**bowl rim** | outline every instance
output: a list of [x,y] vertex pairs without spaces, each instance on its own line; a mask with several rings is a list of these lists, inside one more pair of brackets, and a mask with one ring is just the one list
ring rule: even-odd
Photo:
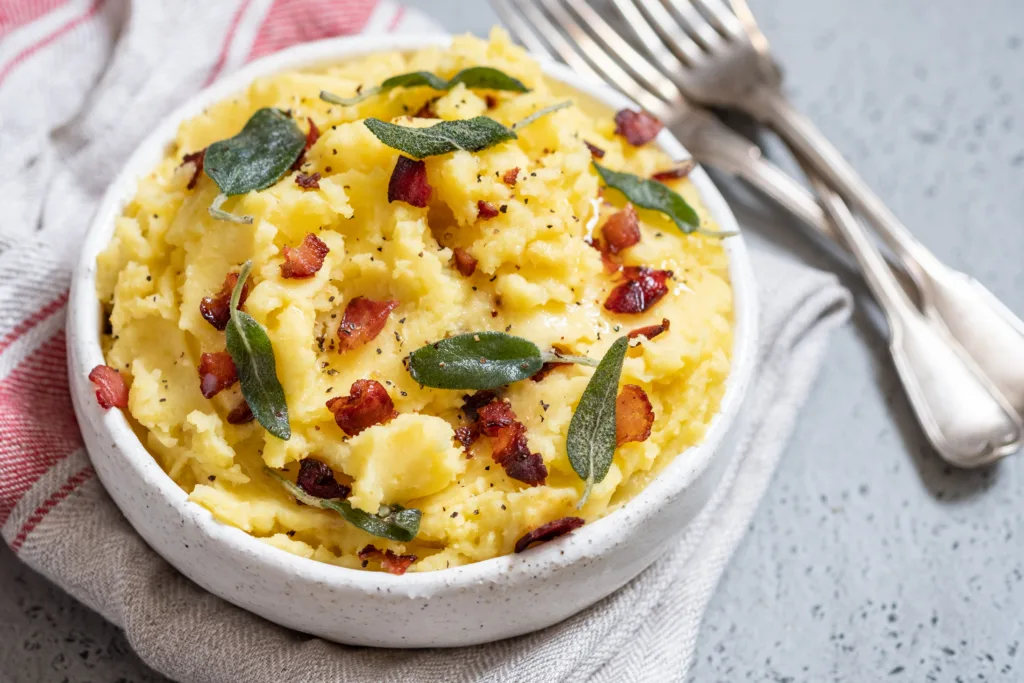
[[[512,553],[452,568],[399,575],[343,567],[299,556],[273,546],[240,529],[217,520],[207,509],[188,500],[188,494],[162,469],[119,410],[102,411],[92,397],[94,389],[85,376],[92,367],[105,362],[100,343],[100,309],[96,297],[96,258],[109,242],[122,207],[135,195],[137,183],[163,159],[181,124],[210,105],[244,89],[256,78],[290,70],[309,70],[377,53],[449,47],[454,37],[448,33],[411,36],[347,36],[299,45],[257,60],[203,88],[166,116],[135,149],[106,191],[88,227],[73,274],[68,306],[69,376],[78,421],[91,423],[124,461],[126,467],[209,542],[223,545],[241,557],[322,585],[340,585],[369,594],[386,589],[389,593],[413,597],[437,587],[454,588],[509,580],[509,573],[528,572],[534,579],[589,558],[601,556],[671,500],[680,495],[707,469],[738,412],[752,378],[757,344],[757,297],[752,269],[742,234],[726,238],[734,317],[732,362],[722,401],[701,442],[680,453],[634,497],[608,515],[587,524],[558,542],[545,544],[522,554]],[[532,53],[547,76],[615,110],[636,104],[602,83],[585,80],[566,66]],[[705,206],[723,231],[739,232],[737,222],[724,198],[700,166],[690,176]],[[655,141],[672,158],[687,158],[688,153],[666,128]],[[152,543],[153,548],[175,566],[177,562]]]

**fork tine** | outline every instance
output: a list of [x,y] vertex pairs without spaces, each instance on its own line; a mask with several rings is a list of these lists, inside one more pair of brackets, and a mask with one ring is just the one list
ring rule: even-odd
[[[642,107],[660,117],[667,118],[671,111],[665,101],[639,82],[623,69],[607,54],[579,27],[568,16],[563,8],[556,6],[553,12],[554,19],[529,0],[518,2],[508,2],[521,12],[536,33],[542,35],[560,57],[575,70],[593,77],[598,81],[604,81],[628,95]],[[566,30],[572,39],[572,43],[563,36],[560,29]]]
[[[529,52],[540,55],[545,55],[556,59],[558,57],[546,43],[539,38],[537,34],[512,6],[507,0],[491,0],[491,4],[505,26],[514,38],[518,40]],[[584,71],[585,75],[597,76],[592,71],[589,75]],[[585,65],[587,69],[590,65]]]
[[704,14],[720,33],[732,39],[737,40],[745,39],[746,35],[742,24],[735,13],[721,0],[692,0],[693,4],[699,7]]
[[[614,55],[618,64],[633,74],[651,90],[664,99],[669,100],[679,98],[678,87],[644,55],[637,51],[584,0],[563,0],[581,20],[581,25],[589,29],[599,43],[603,44],[608,55]],[[558,0],[546,0],[550,3]]]
[[676,19],[676,23],[679,23],[690,36],[707,51],[713,52],[720,47],[724,41],[722,36],[695,7],[690,0],[663,0],[671,9]]
[[661,44],[668,47],[680,60],[691,66],[698,64],[703,59],[704,49],[687,34],[659,0],[631,0],[634,7],[630,7],[630,0],[613,0],[631,27],[642,26],[652,27],[662,37]]

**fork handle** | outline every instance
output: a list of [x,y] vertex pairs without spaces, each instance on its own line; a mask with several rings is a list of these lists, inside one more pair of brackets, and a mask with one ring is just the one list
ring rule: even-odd
[[929,318],[945,327],[1019,414],[1024,414],[1024,323],[975,279],[944,264],[914,236],[867,185],[841,154],[809,120],[792,107],[788,100],[774,87],[762,87],[752,95],[751,113],[775,130],[789,145],[803,159],[866,218],[902,261],[920,291],[923,311]]

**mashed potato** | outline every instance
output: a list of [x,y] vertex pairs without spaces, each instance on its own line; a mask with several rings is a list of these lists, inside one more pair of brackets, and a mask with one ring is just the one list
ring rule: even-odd
[[[732,344],[732,297],[722,240],[700,234],[684,235],[662,214],[640,210],[642,240],[619,255],[625,263],[675,271],[668,294],[644,314],[614,315],[601,306],[617,280],[604,271],[600,254],[584,240],[625,203],[616,191],[603,195],[585,140],[606,151],[602,165],[646,177],[673,164],[654,144],[634,148],[614,132],[613,114],[544,79],[537,65],[498,31],[489,41],[460,36],[450,49],[376,55],[325,69],[268,76],[185,123],[163,162],[141,181],[98,265],[98,296],[110,314],[105,359],[130,383],[129,418],[154,457],[193,500],[221,520],[291,553],[351,568],[367,566],[357,553],[368,544],[419,557],[410,571],[441,570],[507,554],[524,533],[554,519],[577,514],[589,522],[610,513],[636,495],[667,463],[701,440],[722,399]],[[642,339],[627,352],[620,383],[643,387],[656,413],[650,438],[618,447],[609,473],[578,512],[583,485],[566,456],[566,429],[593,369],[578,364],[559,368],[540,381],[520,381],[502,392],[526,427],[530,450],[541,454],[548,469],[546,484],[533,487],[512,479],[483,450],[469,458],[452,432],[466,421],[460,410],[465,392],[420,387],[403,367],[403,358],[425,344],[458,333],[495,329],[599,359],[619,335],[669,318],[672,329],[652,340]],[[292,437],[283,442],[256,423],[230,425],[225,417],[239,402],[238,386],[204,399],[196,373],[201,353],[225,349],[224,335],[200,316],[200,300],[220,290],[226,273],[250,259],[254,266],[246,309],[269,333],[287,400]],[[290,110],[297,121],[313,118],[323,134],[306,155],[306,173],[320,173],[319,189],[303,190],[290,172],[269,189],[232,198],[224,208],[256,218],[251,226],[212,219],[207,210],[219,190],[208,176],[187,190],[193,167],[180,164],[183,155],[234,135],[261,106]],[[406,117],[430,100],[436,117],[455,120],[485,114],[507,125],[568,96],[576,105],[549,115],[520,131],[519,138],[476,153],[461,151],[425,159],[432,196],[428,209],[388,200],[388,183],[399,153],[381,143],[361,121],[370,116],[417,127],[437,123]],[[387,541],[355,528],[334,512],[298,504],[263,468],[295,468],[306,457],[319,458],[351,486],[350,504],[373,513],[383,503],[422,510],[420,532],[409,544]],[[445,76],[477,64],[494,66],[526,83],[529,93],[399,88],[345,108],[318,100],[321,89],[347,95],[401,73],[425,69]],[[347,438],[324,404],[360,379],[375,379],[387,388],[399,417]],[[381,333],[367,345],[339,354],[333,343],[345,303],[358,296],[400,302]],[[318,274],[305,280],[281,278],[282,247],[298,245],[309,232],[317,235],[331,250]],[[463,248],[479,261],[475,272],[466,278],[451,265],[455,248]],[[678,179],[669,184],[705,215],[691,183]],[[502,209],[489,221],[477,217],[480,199]],[[514,187],[501,179],[514,166],[521,170]],[[498,100],[489,110],[485,94]]]

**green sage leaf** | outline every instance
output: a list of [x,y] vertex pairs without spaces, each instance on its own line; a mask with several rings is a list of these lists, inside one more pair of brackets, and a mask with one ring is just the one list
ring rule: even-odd
[[612,344],[595,371],[581,397],[568,429],[566,441],[567,455],[574,470],[585,482],[585,490],[576,508],[582,508],[589,496],[594,484],[603,481],[610,468],[616,446],[616,400],[623,361],[628,345],[628,337],[621,337]]
[[593,161],[593,165],[606,185],[621,192],[630,202],[639,207],[660,212],[670,218],[683,233],[691,233],[700,228],[700,220],[696,211],[677,193],[663,183],[639,177],[633,174],[614,171]]
[[407,367],[413,379],[422,385],[442,389],[478,390],[495,388],[531,377],[547,362],[569,362],[594,365],[594,360],[584,356],[571,356],[542,351],[532,342],[526,339],[500,332],[477,332],[453,336],[422,347],[409,355]]
[[262,108],[253,114],[241,131],[233,137],[213,143],[207,148],[204,159],[204,171],[213,180],[224,195],[231,196],[265,189],[278,181],[289,169],[303,151],[306,138],[293,119],[280,109]]
[[522,82],[493,67],[478,66],[464,69],[448,80],[427,71],[420,71],[397,75],[387,79],[378,86],[366,89],[353,97],[345,98],[326,91],[321,91],[320,98],[329,103],[347,106],[353,105],[375,95],[401,87],[409,88],[425,86],[441,91],[447,91],[461,83],[471,89],[483,89],[509,91],[522,93],[530,91]]
[[480,116],[469,119],[445,121],[423,128],[401,126],[373,118],[366,119],[364,123],[378,139],[386,145],[417,159],[444,154],[460,150],[476,152],[509,140],[517,139],[516,130],[532,123],[543,116],[571,105],[572,101],[564,101],[535,112],[510,128],[488,117]]
[[252,224],[254,220],[252,216],[234,214],[220,208],[229,197],[222,193],[217,195],[208,208],[208,212],[214,219],[242,224]]
[[242,268],[231,297],[230,306],[231,315],[226,330],[226,347],[235,364],[243,396],[257,421],[270,433],[283,440],[288,440],[291,434],[284,392],[276,373],[276,363],[271,342],[265,330],[248,314],[238,309],[239,299],[252,267],[251,261],[247,261]]
[[480,151],[500,143],[517,138],[515,132],[490,117],[479,116],[470,119],[445,121],[423,128],[401,126],[373,118],[366,119],[364,123],[379,140],[389,147],[399,150],[407,155],[416,159],[445,154],[459,150]]
[[269,468],[265,468],[266,472],[281,483],[291,495],[301,502],[312,507],[319,507],[337,512],[350,524],[374,536],[400,542],[408,542],[414,539],[419,530],[421,511],[417,509],[408,509],[399,505],[381,506],[376,515],[360,510],[344,499],[324,499],[309,495],[296,484],[283,477],[280,473]]

